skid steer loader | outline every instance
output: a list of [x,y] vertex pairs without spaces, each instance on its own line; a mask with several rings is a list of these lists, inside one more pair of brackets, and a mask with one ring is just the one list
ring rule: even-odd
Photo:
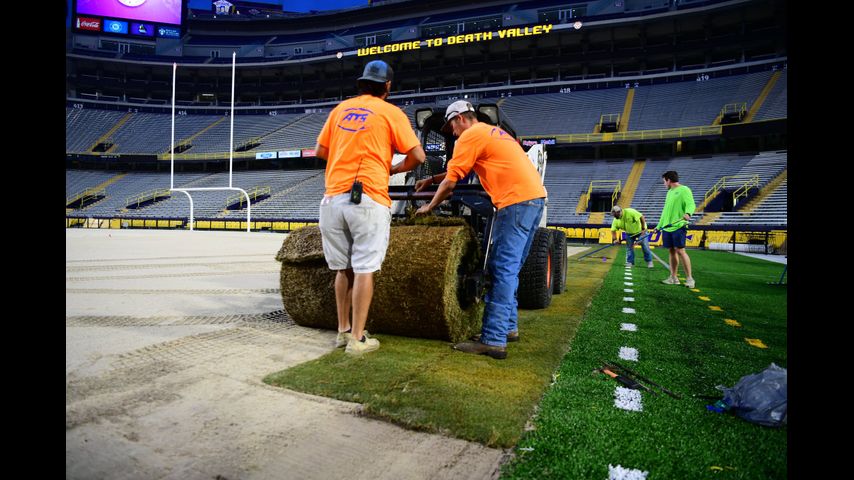
[[[451,197],[434,211],[438,216],[408,218],[405,211],[431,200],[436,190],[415,192],[415,181],[445,171],[447,160],[452,157],[455,138],[441,133],[444,109],[420,109],[416,113],[417,132],[427,154],[427,161],[412,172],[396,175],[390,179],[389,193],[393,201],[392,214],[400,220],[392,223],[388,248],[382,268],[374,277],[374,294],[366,327],[373,333],[446,340],[457,343],[480,331],[484,296],[489,286],[488,260],[491,253],[493,226],[496,210],[475,174],[458,183]],[[321,234],[317,226],[308,226],[294,231],[286,238],[276,258],[281,262],[280,289],[284,308],[298,325],[315,328],[335,329],[338,323],[334,288],[336,273],[328,268],[323,256]],[[548,307],[553,295],[563,292],[566,282],[566,238],[563,232],[545,228],[546,216],[544,215],[520,274],[517,297],[520,308],[535,309]],[[516,139],[516,131],[505,118],[500,117],[496,104],[477,105],[476,112],[480,121],[499,126]],[[548,157],[542,145],[536,145],[526,153],[543,178]],[[396,156],[393,162],[401,162],[404,156]]]
[[[444,108],[421,108],[415,112],[416,131],[427,156],[426,162],[411,172],[394,175],[390,181],[389,193],[393,201],[392,214],[396,217],[405,217],[407,208],[415,208],[430,201],[438,186],[433,186],[421,192],[415,192],[415,181],[447,171],[447,162],[453,155],[453,150],[456,139],[453,135],[441,133],[441,128],[444,123]],[[566,287],[567,264],[566,253],[566,237],[563,231],[546,228],[548,200],[530,250],[521,270],[517,299],[520,308],[533,309],[545,308],[550,304],[552,295],[562,293]],[[492,244],[492,230],[496,209],[473,171],[458,183],[451,197],[434,211],[437,215],[463,218],[475,231],[483,253],[482,267],[479,271],[467,273],[459,284],[466,291],[461,293],[470,301],[478,301],[488,285],[488,271],[486,267]],[[516,139],[516,131],[508,119],[500,114],[498,106],[494,104],[481,104],[475,106],[478,121],[498,126]],[[539,173],[542,182],[545,175],[547,156],[544,145],[536,144],[527,151],[527,155]],[[404,155],[396,155],[393,164],[403,160]]]

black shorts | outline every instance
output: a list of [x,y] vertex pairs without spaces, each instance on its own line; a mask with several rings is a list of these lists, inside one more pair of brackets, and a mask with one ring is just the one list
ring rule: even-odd
[[683,227],[672,232],[664,231],[662,233],[663,235],[662,240],[664,248],[685,248],[686,243],[687,231],[687,227]]

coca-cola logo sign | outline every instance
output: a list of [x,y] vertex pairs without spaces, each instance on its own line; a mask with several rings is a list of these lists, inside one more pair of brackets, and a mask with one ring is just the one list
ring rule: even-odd
[[95,18],[82,17],[78,17],[76,23],[76,28],[83,30],[100,31],[102,24],[101,19]]

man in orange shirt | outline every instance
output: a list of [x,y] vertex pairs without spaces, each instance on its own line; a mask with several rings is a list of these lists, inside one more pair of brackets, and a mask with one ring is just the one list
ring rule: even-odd
[[[390,175],[408,171],[423,163],[426,157],[407,117],[400,108],[386,102],[393,76],[392,68],[385,61],[377,60],[368,63],[357,83],[360,95],[342,102],[332,110],[317,139],[316,156],[327,161],[325,176],[325,193],[320,205],[319,222],[325,259],[330,269],[336,270],[335,288],[338,322],[337,347],[346,346],[345,353],[357,355],[378,349],[379,341],[368,337],[364,329],[373,293],[373,273],[381,268],[388,246],[391,216],[388,189]],[[406,159],[392,168],[391,162],[395,151],[406,153]],[[351,306],[353,313],[350,323]]]
[[493,245],[488,265],[492,278],[492,286],[485,298],[486,304],[480,338],[475,341],[458,343],[453,348],[467,353],[484,354],[497,359],[506,359],[506,341],[518,341],[518,317],[516,296],[519,272],[526,258],[543,213],[546,194],[539,174],[517,141],[499,127],[479,122],[471,103],[463,100],[452,103],[446,110],[443,132],[457,136],[452,158],[447,162],[447,172],[416,183],[416,190],[422,190],[430,183],[442,180],[431,202],[418,210],[418,214],[428,214],[451,194],[457,182],[474,169],[497,210],[493,231]]

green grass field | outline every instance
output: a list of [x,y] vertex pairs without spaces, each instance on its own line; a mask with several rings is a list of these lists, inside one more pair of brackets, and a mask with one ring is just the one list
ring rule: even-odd
[[[743,375],[759,372],[773,362],[785,368],[787,356],[786,309],[787,287],[766,285],[778,280],[784,266],[726,252],[690,251],[698,293],[685,287],[660,284],[668,273],[656,261],[656,269],[634,267],[631,286],[624,285],[624,259],[622,252],[588,311],[560,368],[556,383],[545,395],[534,423],[536,430],[527,433],[517,447],[517,457],[504,468],[503,478],[608,478],[608,464],[650,472],[649,478],[747,478],[766,479],[787,477],[787,428],[777,429],[751,424],[731,414],[715,414],[704,407],[715,400],[694,398],[694,395],[721,395],[715,385],[733,386]],[[627,411],[613,406],[616,382],[592,370],[602,366],[598,359],[615,361],[683,396],[678,400],[665,395],[642,394],[643,412]],[[618,351],[622,345],[638,349],[638,362],[618,359]],[[636,332],[620,331],[621,322],[637,324]],[[744,339],[759,339],[769,348],[756,348]],[[624,306],[635,308],[636,314],[621,313]],[[736,320],[741,327],[730,326],[724,319]],[[721,312],[708,309],[710,305],[721,307]],[[635,298],[634,302],[622,301],[627,296]]]
[[496,447],[511,447],[517,443],[569,346],[589,302],[600,285],[611,264],[598,261],[579,266],[568,280],[568,291],[554,297],[548,310],[520,311],[519,324],[521,341],[508,345],[508,359],[500,360],[453,351],[449,342],[375,334],[382,348],[359,358],[350,357],[339,349],[318,359],[269,375],[264,381],[270,384],[305,392],[363,404],[365,414],[390,421],[409,428],[446,434]]
[[[787,478],[787,431],[751,424],[733,415],[713,413],[704,407],[714,401],[696,395],[721,395],[715,385],[733,386],[742,376],[761,371],[772,362],[787,367],[787,287],[767,285],[778,280],[784,266],[726,252],[690,251],[698,291],[659,283],[668,273],[658,262],[653,270],[638,265],[632,271],[632,286],[624,286],[624,250],[610,249],[581,261],[571,256],[567,292],[554,298],[548,310],[520,311],[521,342],[509,345],[507,361],[453,352],[448,342],[378,335],[382,348],[361,358],[348,357],[341,348],[320,358],[268,376],[267,383],[304,392],[361,403],[365,414],[414,429],[441,433],[497,447],[515,447],[515,458],[503,466],[501,478],[608,478],[608,464],[650,472],[649,478]],[[620,410],[614,406],[615,381],[592,370],[602,366],[599,359],[619,362],[684,397],[680,399],[642,393],[642,412]],[[639,351],[637,363],[617,357],[620,347],[632,347]],[[636,332],[620,331],[621,322],[637,324]],[[744,339],[755,339],[768,348],[753,346]],[[636,314],[621,313],[623,307],[635,308]],[[666,260],[664,249],[655,252]],[[525,432],[528,421],[534,430]]]

